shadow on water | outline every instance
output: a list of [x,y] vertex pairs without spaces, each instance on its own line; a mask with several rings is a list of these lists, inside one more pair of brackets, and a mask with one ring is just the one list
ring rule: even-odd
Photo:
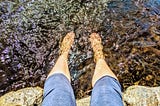
[[88,37],[91,32],[97,32],[101,35],[104,47],[103,51],[105,52],[106,61],[110,67],[118,77],[125,91],[128,86],[135,85],[156,86],[160,86],[160,0],[83,0],[60,0],[56,1],[48,0],[18,0],[14,1],[1,1],[0,4],[0,74],[0,96],[7,92],[30,86],[39,86],[43,87],[46,76],[58,57],[59,47],[63,38],[67,32],[74,31],[76,34],[75,42],[71,51],[68,63],[71,72],[72,80],[72,85],[75,92],[76,98],[81,98],[90,95],[92,87],[91,86],[91,81],[95,66],[93,59],[93,54]]

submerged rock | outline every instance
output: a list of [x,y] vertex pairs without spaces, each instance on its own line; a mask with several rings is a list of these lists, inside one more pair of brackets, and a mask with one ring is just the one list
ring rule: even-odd
[[[160,87],[154,87],[136,86],[130,86],[123,94],[123,101],[125,106],[159,106],[160,104]],[[34,105],[39,106],[41,105],[43,92],[42,88],[38,87],[29,87],[31,88],[26,88],[19,90],[15,92],[14,91],[6,94],[0,98],[0,106],[36,106]],[[88,97],[75,101],[77,102],[77,106],[89,106],[90,101],[90,97]]]

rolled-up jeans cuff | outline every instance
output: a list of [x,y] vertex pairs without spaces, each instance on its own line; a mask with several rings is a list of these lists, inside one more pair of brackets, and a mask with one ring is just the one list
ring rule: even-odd
[[49,106],[67,106],[65,105],[70,106],[76,106],[75,99],[74,95],[73,90],[69,81],[65,75],[57,73],[58,74],[54,74],[47,79],[44,86],[44,94],[42,105]]
[[91,106],[123,106],[122,97],[121,90],[121,86],[119,82],[119,81],[114,78],[110,76],[105,76],[101,78],[95,83],[95,84],[92,91],[91,102]]

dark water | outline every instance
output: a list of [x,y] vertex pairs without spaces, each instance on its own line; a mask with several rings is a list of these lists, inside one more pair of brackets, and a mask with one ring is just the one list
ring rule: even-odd
[[68,62],[72,77],[72,84],[77,98],[81,98],[91,94],[91,81],[94,70],[95,64],[93,60],[93,54],[88,37],[92,32],[97,32],[101,35],[103,42],[106,61],[118,77],[125,91],[128,86],[135,85],[156,86],[160,86],[160,0],[86,0],[21,0],[9,1],[1,1],[0,4],[0,96],[7,92],[30,86],[39,86],[43,87],[45,79],[49,71],[54,64],[59,54],[59,46],[63,38],[67,32],[72,31],[76,32],[76,37]]

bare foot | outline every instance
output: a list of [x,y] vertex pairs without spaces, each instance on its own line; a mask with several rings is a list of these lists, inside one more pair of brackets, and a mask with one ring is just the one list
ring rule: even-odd
[[97,33],[93,33],[90,35],[90,39],[91,45],[93,49],[94,54],[94,58],[96,62],[96,65],[95,70],[92,81],[92,86],[94,86],[97,81],[104,76],[108,75],[109,76],[110,76],[118,80],[114,73],[112,71],[107,64],[104,59],[103,50],[102,52],[103,47],[101,43],[101,39],[99,35]]
[[71,47],[71,46],[73,43],[75,35],[73,32],[69,32],[71,33],[67,33],[67,34],[64,38],[61,45],[60,50],[60,55],[63,55],[64,54],[68,56],[69,51]]
[[56,63],[48,75],[47,79],[48,78],[52,75],[56,73],[61,73],[65,75],[69,80],[70,82],[70,73],[68,67],[67,58],[68,60],[68,54],[72,44],[73,43],[75,34],[72,32],[71,32],[67,34],[64,38],[61,45],[60,50],[60,55],[57,61],[56,62]]
[[93,33],[90,35],[90,39],[89,39],[91,43],[91,45],[93,49],[94,54],[94,58],[96,62],[100,59],[104,59],[103,50],[102,52],[103,47],[101,43],[101,39],[99,35],[97,33]]

